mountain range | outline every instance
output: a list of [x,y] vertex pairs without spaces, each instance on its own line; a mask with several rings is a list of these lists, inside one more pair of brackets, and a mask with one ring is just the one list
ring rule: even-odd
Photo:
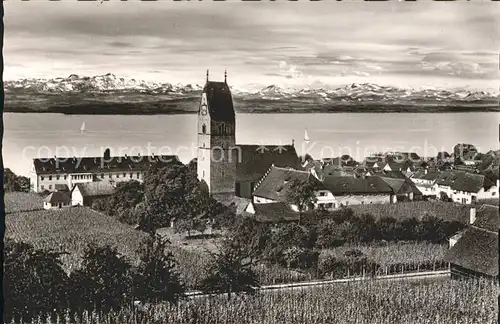
[[[13,81],[5,81],[5,112],[57,112],[74,114],[83,113],[106,114],[152,114],[189,113],[197,111],[197,104],[203,85],[162,83],[120,78],[112,73],[90,77],[84,77],[73,74],[66,78],[42,79],[25,79]],[[499,111],[500,94],[482,91],[422,89],[406,89],[389,86],[382,86],[370,83],[355,84],[334,88],[305,88],[301,89],[283,88],[273,85],[268,86],[256,91],[251,91],[231,88],[237,111],[243,112],[408,112],[481,111]]]

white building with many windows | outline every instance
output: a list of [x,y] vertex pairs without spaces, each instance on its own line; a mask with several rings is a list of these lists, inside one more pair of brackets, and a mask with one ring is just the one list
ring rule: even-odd
[[178,163],[180,162],[177,156],[125,156],[119,157],[81,157],[65,158],[57,157],[46,159],[34,158],[30,174],[30,180],[31,190],[35,192],[51,191],[55,191],[57,186],[65,185],[71,190],[77,183],[86,183],[100,181],[107,181],[118,182],[134,180],[143,181],[146,172],[151,166],[159,164],[164,165]]

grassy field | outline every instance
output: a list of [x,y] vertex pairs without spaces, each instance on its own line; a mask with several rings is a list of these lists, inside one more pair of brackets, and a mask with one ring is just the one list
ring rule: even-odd
[[18,212],[30,211],[41,210],[43,209],[43,197],[36,193],[11,192],[7,192],[4,197],[5,205],[5,210],[6,214]]
[[430,263],[441,264],[445,254],[449,246],[422,242],[392,242],[384,245],[377,244],[363,245],[346,245],[331,249],[326,249],[321,251],[320,260],[330,255],[340,260],[346,260],[345,254],[347,251],[355,249],[361,251],[368,261],[374,262],[382,267],[400,266],[403,265],[407,268],[412,270],[416,267],[421,265]]
[[426,215],[434,216],[445,220],[454,221],[459,221],[466,224],[469,220],[470,206],[444,202],[422,201],[416,201],[414,202],[403,202],[395,204],[380,204],[358,205],[348,206],[358,215],[369,213],[378,219],[382,217],[392,217],[397,219],[401,219],[414,217],[420,219]]
[[486,204],[498,206],[500,205],[500,200],[498,198],[494,198],[492,199],[483,199],[478,201],[478,203],[479,205],[484,204]]
[[54,210],[46,210],[31,212],[12,213],[6,216],[6,237],[32,244],[35,248],[61,250],[71,253],[63,257],[63,261],[67,270],[78,268],[80,264],[80,259],[86,246],[90,241],[100,245],[108,244],[117,248],[119,252],[128,258],[132,263],[137,261],[137,251],[142,240],[147,236],[143,233],[135,230],[130,226],[123,224],[112,218],[82,207],[76,207]]
[[[148,324],[159,323],[168,323],[231,324],[235,323],[248,324],[301,324],[305,323],[312,324],[334,323],[351,324],[496,324],[498,313],[497,296],[500,291],[498,285],[482,281],[454,281],[446,279],[439,280],[397,281],[369,281],[340,284],[305,290],[268,292],[249,296],[233,297],[230,301],[223,297],[185,301],[177,305],[160,305],[151,307],[141,315],[140,323]],[[83,320],[74,322],[78,324],[99,323],[103,324],[114,323],[130,324],[139,322],[130,309],[125,309],[117,313],[99,318],[95,313],[88,314]],[[42,320],[33,323],[46,323]]]

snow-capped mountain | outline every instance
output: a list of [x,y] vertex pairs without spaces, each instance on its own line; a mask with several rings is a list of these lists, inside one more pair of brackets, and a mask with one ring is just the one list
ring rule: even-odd
[[[482,91],[452,90],[440,90],[428,88],[424,89],[405,89],[389,86],[384,86],[368,83],[359,84],[355,83],[342,87],[329,89],[323,88],[306,88],[300,89],[284,88],[274,85],[267,86],[257,91],[240,90],[232,88],[234,98],[244,100],[271,100],[276,101],[285,100],[289,102],[326,103],[351,103],[355,104],[364,103],[399,104],[445,104],[486,102],[491,103],[498,102],[500,98],[499,94]],[[43,79],[25,79],[5,82],[5,89],[7,93],[94,93],[125,92],[141,94],[157,94],[173,96],[197,96],[204,86],[188,84],[187,85],[144,81],[120,78],[112,74],[107,74],[90,77],[80,76],[73,74],[65,78]]]
[[131,79],[118,78],[114,74],[108,73],[108,74],[89,77],[83,76],[83,77],[73,74],[66,78],[42,79],[25,79],[5,82],[5,88],[7,92],[17,90],[23,90],[41,92],[50,92],[54,93],[61,92],[98,92],[121,91],[153,92],[160,93],[186,93],[195,91],[199,91],[203,88],[198,85],[187,85],[153,82]]

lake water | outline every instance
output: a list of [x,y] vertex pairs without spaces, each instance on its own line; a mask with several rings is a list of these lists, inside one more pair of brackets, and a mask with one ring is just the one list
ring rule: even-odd
[[[360,160],[371,152],[382,151],[413,151],[422,156],[435,156],[438,150],[451,151],[456,143],[462,142],[474,144],[482,151],[499,148],[499,135],[500,113],[405,114],[401,113],[369,114],[344,113],[340,114],[237,114],[236,138],[238,144],[291,144],[294,138],[298,154],[308,153],[316,158],[337,156],[346,153]],[[69,156],[101,156],[104,148],[110,147],[112,154],[176,154],[186,163],[196,155],[197,115],[112,116],[108,115],[76,115],[21,113],[5,113],[3,148],[4,165],[19,174],[28,175],[32,158],[38,157]],[[304,128],[308,133],[311,142],[304,143]],[[84,121],[87,130],[82,134],[79,129]]]

